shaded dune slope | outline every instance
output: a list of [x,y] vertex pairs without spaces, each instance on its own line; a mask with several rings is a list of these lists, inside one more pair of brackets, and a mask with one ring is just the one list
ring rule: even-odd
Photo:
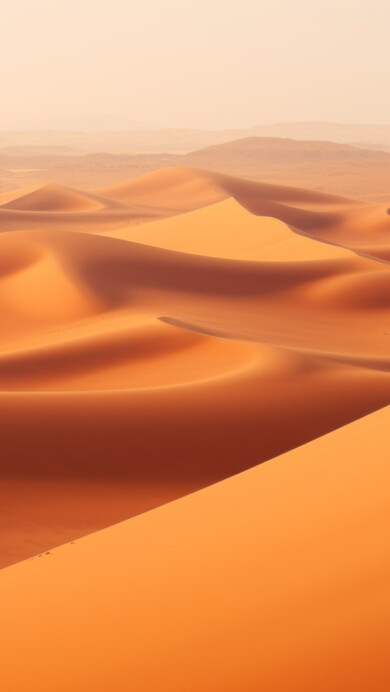
[[[140,692],[158,688],[176,691],[209,689],[234,692],[263,689],[271,692],[347,690],[387,692],[390,682],[387,646],[390,611],[389,591],[388,472],[390,409],[386,408],[251,470],[151,512],[2,571],[0,603],[3,646],[2,681],[9,692],[38,687],[56,692],[112,689],[121,692],[135,686]],[[19,665],[21,649],[24,655],[24,666]]]

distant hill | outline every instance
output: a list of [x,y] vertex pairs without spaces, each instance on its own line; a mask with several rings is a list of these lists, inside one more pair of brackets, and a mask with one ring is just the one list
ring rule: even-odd
[[114,122],[111,118],[82,119],[57,118],[47,122],[45,128],[41,122],[35,129],[17,128],[17,124],[8,130],[0,130],[0,147],[15,146],[66,146],[84,153],[97,152],[134,154],[155,153],[188,153],[196,149],[251,137],[275,138],[357,144],[368,148],[385,149],[390,148],[390,125],[373,125],[322,123],[283,123],[257,126],[249,129],[231,129],[217,130],[178,128],[151,129],[123,118],[117,118]]
[[22,146],[19,142],[17,149],[0,149],[0,167],[3,171],[0,191],[49,183],[87,190],[109,186],[130,178],[167,166],[185,166],[201,168],[255,180],[309,188],[370,201],[390,202],[390,153],[373,149],[364,149],[349,144],[326,141],[310,141],[282,138],[246,137],[199,148],[184,154],[146,152],[137,154],[100,152],[72,154],[72,149],[54,148],[54,139],[51,145]]
[[296,122],[290,123],[288,122],[254,127],[248,134],[261,137],[291,138],[301,140],[332,141],[338,143],[362,143],[364,142],[370,146],[374,145],[379,149],[390,146],[390,125],[343,124],[339,123],[317,122]]
[[302,141],[290,139],[251,137],[200,149],[182,157],[186,164],[219,172],[254,179],[312,188],[344,195],[382,201],[390,198],[390,153],[386,152],[360,148],[347,144],[322,141]]
[[[338,143],[327,141],[305,141],[288,138],[262,137],[248,137],[199,149],[188,154],[186,158],[193,160],[232,160],[251,160],[255,161],[262,160],[274,160],[279,157],[285,161],[286,155],[301,162],[303,156],[315,159],[320,158],[326,160],[337,157],[354,156],[366,156],[367,152],[347,143]],[[383,160],[388,156],[383,153]]]

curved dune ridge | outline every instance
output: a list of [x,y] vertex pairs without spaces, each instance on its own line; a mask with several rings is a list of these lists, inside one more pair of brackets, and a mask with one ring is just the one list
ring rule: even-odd
[[8,500],[0,503],[1,565],[5,566],[167,502],[281,454],[390,403],[390,275],[388,263],[375,255],[376,248],[389,249],[387,231],[390,218],[377,207],[316,192],[255,183],[197,170],[169,168],[91,194],[50,186],[9,197],[0,209],[3,232],[0,236],[0,428],[1,434],[0,491]]
[[[160,206],[168,204],[174,209],[184,211],[192,210],[231,197],[255,215],[273,217],[281,220],[299,232],[306,233],[315,239],[343,246],[373,257],[383,259],[383,245],[388,248],[390,233],[390,222],[387,206],[383,204],[364,204],[358,201],[323,193],[278,185],[248,181],[220,174],[188,168],[177,168],[173,167],[144,175],[137,179],[98,191],[108,198],[126,203],[138,201],[153,201]],[[180,206],[174,204],[174,199],[181,199]]]
[[271,692],[349,690],[387,692],[390,684],[387,638],[390,621],[389,577],[388,478],[390,407],[386,408],[241,474],[175,502],[2,571],[0,597],[2,643],[2,683],[9,692],[48,688],[53,692],[114,689],[119,692],[134,688],[142,692],[157,689],[194,692],[208,689],[234,692],[263,689]]
[[2,209],[8,209],[20,211],[71,212],[95,211],[106,208],[107,202],[91,194],[83,193],[64,187],[50,184],[39,188],[25,195],[16,198],[2,205]]
[[272,184],[255,182],[192,168],[171,166],[91,193],[80,192],[59,186],[48,185],[19,196],[7,194],[4,202],[0,207],[0,220],[3,230],[19,230],[29,226],[38,228],[49,221],[52,227],[95,232],[114,231],[120,227],[147,222],[154,218],[163,218],[205,207],[231,197],[255,215],[271,217],[281,220],[298,232],[334,245],[349,248],[361,254],[387,261],[390,230],[390,221],[387,205],[365,203],[331,194]]
[[261,217],[253,215],[232,198],[221,201],[194,211],[163,219],[150,222],[146,225],[118,229],[106,232],[105,235],[172,250],[194,254],[233,259],[288,261],[350,257],[350,251],[346,248],[328,243],[314,243],[303,235],[293,234],[287,225],[275,217]]

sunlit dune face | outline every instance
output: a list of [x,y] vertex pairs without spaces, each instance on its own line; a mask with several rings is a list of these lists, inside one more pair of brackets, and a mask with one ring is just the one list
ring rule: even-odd
[[[154,689],[231,691],[265,689],[271,692],[305,690],[351,689],[364,692],[374,683],[376,691],[387,692],[389,679],[386,633],[389,619],[389,563],[388,506],[389,406],[273,460],[223,482],[108,529],[48,551],[0,573],[1,630],[3,638],[2,678],[7,689],[21,690],[44,683],[52,690],[83,689],[85,684],[97,690],[136,688],[143,692]],[[122,490],[94,490],[96,498],[123,503]],[[72,509],[88,523],[82,493],[74,491]],[[25,666],[17,665],[22,650]]]

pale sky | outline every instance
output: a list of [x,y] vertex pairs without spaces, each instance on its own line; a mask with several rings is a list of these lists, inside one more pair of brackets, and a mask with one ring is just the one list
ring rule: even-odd
[[322,121],[381,124],[390,124],[390,0],[174,0],[4,0],[1,11],[0,32],[0,81],[1,95],[0,128],[35,123],[56,116],[98,117],[115,114],[146,125],[168,127],[245,127],[281,121]]

